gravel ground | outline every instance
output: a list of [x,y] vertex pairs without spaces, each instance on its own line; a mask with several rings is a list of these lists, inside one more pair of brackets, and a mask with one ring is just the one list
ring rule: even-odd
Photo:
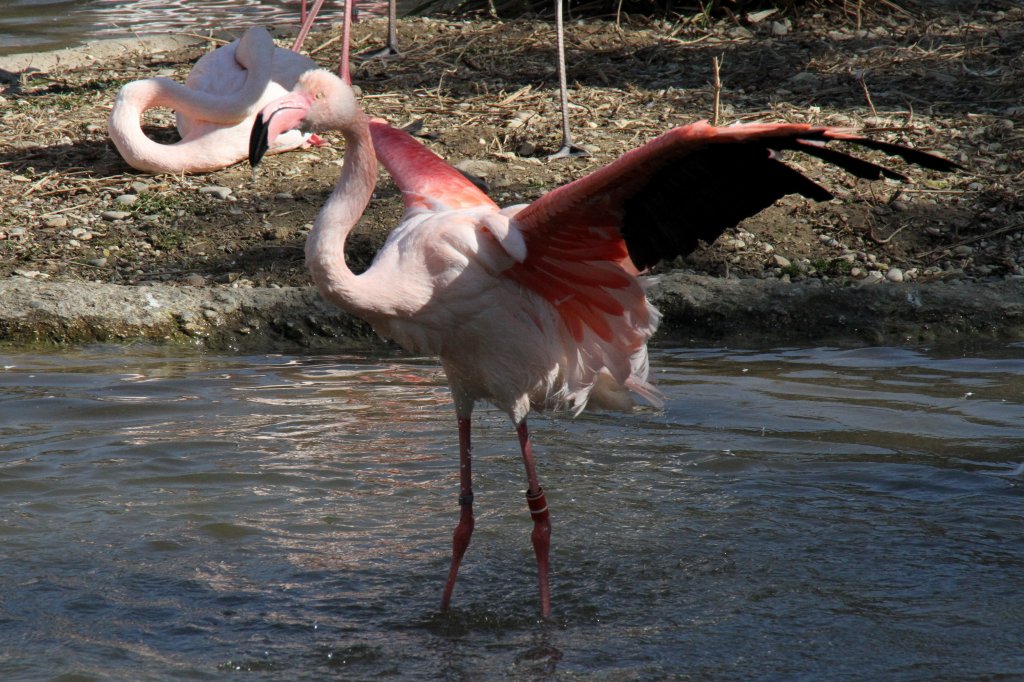
[[[570,26],[568,52],[575,135],[593,154],[587,159],[547,161],[558,142],[552,26],[539,21],[412,19],[401,22],[402,57],[358,65],[354,73],[366,111],[401,125],[419,119],[432,149],[483,179],[499,204],[521,203],[590,171],[669,128],[712,115],[711,62],[721,58],[721,121],[800,121],[864,127],[877,137],[940,153],[964,168],[948,176],[885,162],[911,176],[912,184],[853,181],[804,158],[792,159],[838,197],[820,205],[789,197],[686,259],[659,266],[658,302],[666,311],[666,337],[739,340],[752,344],[844,338],[889,342],[1021,338],[1024,301],[1024,52],[1024,9],[1002,2],[980,3],[968,10],[910,5],[857,16],[836,10],[796,15],[747,16],[707,25],[697,16],[673,21],[575,22]],[[105,120],[119,86],[134,79],[163,74],[181,80],[197,57],[217,44],[213,39],[183,46],[180,40],[96,45],[71,53],[0,59],[0,69],[15,73],[3,90],[0,118],[0,338],[18,342],[72,342],[121,338],[183,339],[224,347],[265,343],[327,344],[335,333],[366,341],[366,330],[316,303],[302,260],[303,237],[338,174],[342,143],[269,158],[257,176],[241,165],[203,176],[146,176],[122,162],[106,136]],[[382,170],[377,194],[352,240],[349,255],[357,269],[366,264],[402,212],[398,192]],[[312,38],[312,56],[327,66],[335,63],[336,27]],[[147,114],[147,132],[160,141],[176,140],[170,111]],[[368,20],[355,27],[356,48],[375,46],[382,38],[383,23]],[[170,302],[155,307],[143,293]]]

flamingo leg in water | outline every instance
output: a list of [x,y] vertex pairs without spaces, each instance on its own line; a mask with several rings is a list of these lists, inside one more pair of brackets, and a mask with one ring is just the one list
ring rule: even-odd
[[442,611],[446,611],[449,606],[452,593],[461,561],[469,544],[474,527],[471,464],[471,442],[470,438],[471,422],[470,417],[458,417],[460,469],[460,520],[453,534],[452,560],[448,577],[444,588],[441,605]]
[[556,34],[560,95],[560,101],[562,124],[562,145],[560,150],[548,157],[552,159],[574,157],[585,157],[591,155],[587,151],[573,144],[570,129],[568,112],[569,108],[564,39],[563,0],[555,0],[556,28]]
[[550,616],[550,595],[548,574],[550,538],[551,532],[548,509],[544,492],[540,486],[525,418],[516,426],[528,479],[528,488],[526,494],[528,504],[534,523],[534,528],[531,535],[538,567],[538,578],[542,617],[547,620]]

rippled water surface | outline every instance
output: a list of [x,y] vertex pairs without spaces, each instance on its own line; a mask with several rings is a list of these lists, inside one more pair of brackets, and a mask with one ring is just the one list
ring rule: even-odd
[[0,356],[0,680],[37,680],[75,673],[78,679],[219,679],[236,668],[274,679],[462,678],[651,679],[973,679],[1024,676],[1024,346],[964,356],[903,349],[657,350],[651,360],[668,401],[663,411],[532,420],[552,515],[553,623],[539,623],[521,463],[508,419],[489,408],[478,412],[475,435],[477,529],[448,615],[437,610],[457,509],[455,430],[444,380],[435,363],[404,358],[186,355],[142,346]]
[[[202,34],[212,30],[234,30],[255,25],[299,25],[300,0],[0,0],[0,54],[46,51],[77,45],[89,40],[170,32],[190,32]],[[328,0],[319,14],[323,21],[340,19],[343,2]],[[381,12],[381,0],[357,0],[356,8],[364,14]]]

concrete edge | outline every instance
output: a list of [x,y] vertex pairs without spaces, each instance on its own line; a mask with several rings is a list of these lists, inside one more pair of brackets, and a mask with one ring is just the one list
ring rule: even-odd
[[[841,287],[813,281],[789,284],[775,280],[716,278],[684,273],[661,275],[650,291],[650,298],[664,316],[655,342],[710,343],[754,347],[793,344],[857,343],[862,344],[959,344],[1024,339],[1024,286],[1021,282],[886,284]],[[22,346],[57,346],[107,342],[152,342],[231,351],[334,350],[357,347],[382,348],[386,345],[365,323],[325,303],[312,287],[253,289],[204,288],[51,282],[14,277],[0,281],[0,343]]]

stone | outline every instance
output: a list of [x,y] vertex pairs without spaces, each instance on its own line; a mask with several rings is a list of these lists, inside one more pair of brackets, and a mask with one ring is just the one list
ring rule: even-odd
[[100,215],[103,220],[114,221],[124,220],[130,217],[132,213],[125,211],[112,210],[102,211]]
[[200,188],[199,192],[202,194],[215,196],[217,198],[225,200],[232,194],[232,190],[230,188],[216,185],[208,185]]
[[51,216],[44,221],[44,226],[48,228],[56,228],[58,229],[67,227],[69,223],[68,219],[64,216]]
[[876,285],[884,281],[884,277],[880,271],[870,271],[861,279],[857,283],[862,286]]
[[138,195],[134,194],[123,194],[118,196],[114,199],[114,203],[120,206],[131,206],[135,204],[138,200]]
[[885,277],[888,281],[892,282],[899,283],[904,281],[904,273],[902,269],[893,267],[895,268],[891,268],[886,272]]

